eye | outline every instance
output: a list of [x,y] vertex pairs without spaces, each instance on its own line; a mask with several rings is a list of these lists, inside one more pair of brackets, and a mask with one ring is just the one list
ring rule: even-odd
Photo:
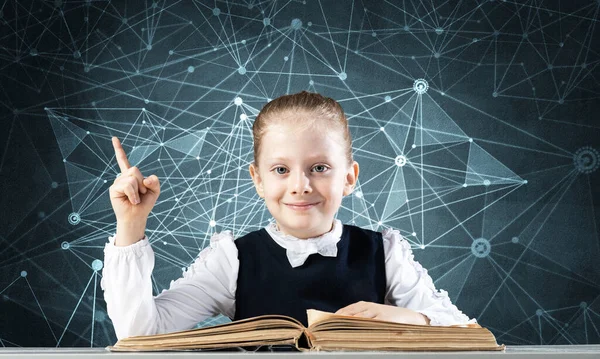
[[[273,169],[275,170],[274,171],[278,174],[285,174],[286,169],[283,167],[277,167]],[[279,171],[282,170],[284,171]]]
[[324,172],[328,169],[327,166],[322,165],[318,165],[312,168],[315,169],[315,172]]

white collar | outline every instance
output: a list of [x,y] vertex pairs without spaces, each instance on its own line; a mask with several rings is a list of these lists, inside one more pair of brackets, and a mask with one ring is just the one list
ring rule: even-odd
[[323,256],[333,257],[337,257],[337,244],[341,238],[343,226],[339,219],[334,219],[332,230],[317,237],[305,239],[300,239],[290,235],[287,235],[279,231],[275,222],[272,222],[264,228],[275,242],[286,250],[286,254],[291,266],[295,268],[302,265],[311,254],[317,253]]

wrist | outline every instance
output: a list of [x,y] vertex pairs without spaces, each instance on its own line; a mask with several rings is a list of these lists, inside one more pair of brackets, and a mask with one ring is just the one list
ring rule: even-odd
[[117,226],[114,245],[117,246],[127,246],[133,244],[137,242],[145,237],[145,229],[146,223],[145,221],[142,223],[137,223],[117,222]]

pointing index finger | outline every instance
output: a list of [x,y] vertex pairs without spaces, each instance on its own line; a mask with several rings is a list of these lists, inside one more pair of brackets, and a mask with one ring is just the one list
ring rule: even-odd
[[112,142],[115,153],[116,158],[121,171],[121,173],[125,173],[131,166],[127,158],[127,156],[118,138],[116,137],[112,137]]

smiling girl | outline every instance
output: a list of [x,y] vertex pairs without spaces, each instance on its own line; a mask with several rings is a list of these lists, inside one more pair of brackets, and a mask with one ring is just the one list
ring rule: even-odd
[[343,197],[352,193],[359,175],[359,164],[353,160],[351,138],[347,120],[341,107],[336,101],[318,94],[304,92],[280,97],[266,104],[253,124],[254,160],[249,166],[250,175],[256,189],[274,220],[265,227],[234,240],[231,230],[213,234],[209,247],[204,249],[178,280],[171,283],[170,288],[156,296],[152,295],[151,275],[154,264],[154,252],[144,232],[147,218],[160,193],[159,179],[154,175],[145,178],[136,167],[131,167],[118,138],[112,138],[116,156],[122,173],[110,188],[111,203],[117,218],[117,233],[106,243],[102,285],[109,315],[119,339],[127,336],[154,334],[189,329],[208,317],[221,314],[235,320],[266,314],[281,314],[291,316],[306,324],[306,310],[311,308],[341,314],[423,325],[447,325],[475,323],[451,303],[446,292],[436,290],[430,276],[414,259],[409,243],[395,230],[373,231],[346,224],[335,218]]

